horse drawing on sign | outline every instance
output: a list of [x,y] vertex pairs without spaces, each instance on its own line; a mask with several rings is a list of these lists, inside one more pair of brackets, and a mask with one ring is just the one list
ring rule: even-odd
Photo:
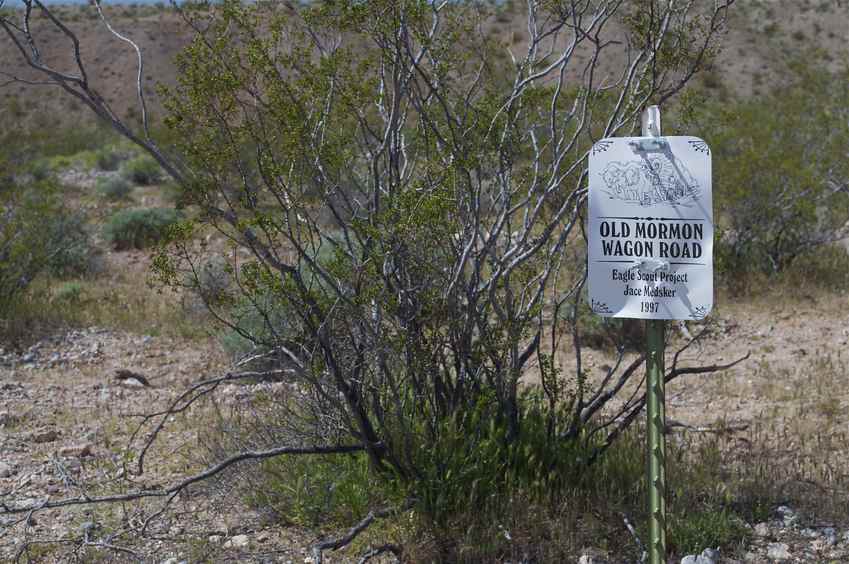
[[674,162],[664,155],[652,155],[642,160],[618,161],[609,162],[601,174],[607,188],[606,192],[613,198],[644,206],[662,203],[676,205],[698,195],[698,185],[690,171],[679,162]]

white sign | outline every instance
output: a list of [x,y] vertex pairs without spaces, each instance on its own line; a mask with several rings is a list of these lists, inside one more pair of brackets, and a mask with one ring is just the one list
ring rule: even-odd
[[593,146],[589,160],[589,209],[588,292],[592,310],[601,316],[652,319],[703,319],[713,308],[713,239],[712,186],[710,149],[701,138],[683,137],[623,137],[602,139]]

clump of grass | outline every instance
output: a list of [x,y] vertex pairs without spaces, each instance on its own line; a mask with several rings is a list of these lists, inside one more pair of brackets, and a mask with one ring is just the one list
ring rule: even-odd
[[82,282],[76,281],[70,281],[62,284],[54,291],[54,301],[76,304],[81,303],[85,288]]
[[722,545],[727,546],[741,545],[748,537],[748,532],[743,520],[729,509],[723,508],[719,509],[711,508],[704,509],[692,508],[688,511],[674,514],[668,525],[668,547],[676,553],[680,555],[699,553],[704,549]]
[[163,176],[161,166],[151,157],[146,155],[142,155],[125,162],[121,169],[122,176],[127,180],[139,185],[150,185],[155,184],[161,180]]
[[119,177],[113,177],[109,178],[100,178],[97,182],[97,191],[105,197],[111,200],[119,200],[127,198],[133,189],[133,186],[123,178]]
[[177,211],[169,208],[144,208],[123,210],[116,213],[109,218],[104,226],[104,238],[117,250],[125,250],[133,248],[142,249],[158,242],[164,237],[169,227],[178,222],[181,216]]
[[[536,426],[530,411],[521,437],[510,443],[497,422],[477,426],[475,434],[466,429],[441,429],[444,438],[431,451],[420,453],[421,477],[413,490],[391,476],[379,476],[370,471],[367,456],[362,453],[318,457],[283,457],[265,461],[239,477],[251,486],[243,493],[248,503],[271,511],[281,521],[311,527],[349,527],[376,507],[398,505],[410,498],[417,500],[411,510],[376,524],[362,541],[366,547],[370,535],[404,545],[406,552],[421,561],[482,562],[527,558],[537,561],[574,561],[588,545],[619,561],[635,561],[639,556],[638,548],[625,527],[623,514],[637,527],[640,538],[646,539],[644,430],[629,430],[605,455],[588,467],[582,445],[564,443],[562,448],[553,448],[541,420]],[[677,460],[670,477],[682,488],[671,499],[669,515],[670,548],[680,554],[720,545],[726,554],[733,554],[749,534],[736,508],[715,486],[723,476],[722,456],[717,448],[671,443],[668,456]],[[241,441],[251,442],[279,425],[273,417],[281,404],[298,404],[296,398],[267,395],[253,399],[249,412],[210,426],[202,444],[216,457],[237,448]],[[534,399],[531,392],[521,404],[531,411]],[[219,434],[215,429],[237,429],[242,433]]]

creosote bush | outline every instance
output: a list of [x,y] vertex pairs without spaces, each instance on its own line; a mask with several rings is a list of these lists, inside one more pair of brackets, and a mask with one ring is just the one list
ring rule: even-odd
[[155,184],[162,179],[162,170],[158,163],[152,158],[146,155],[142,155],[126,161],[121,167],[121,175],[127,180],[139,185],[145,186]]
[[[493,14],[486,5],[390,1],[319,3],[290,11],[271,4],[247,5],[226,1],[203,26],[204,32],[178,57],[179,85],[162,91],[170,115],[165,119],[189,176],[182,179],[186,201],[200,210],[199,221],[180,224],[154,263],[163,284],[204,288],[202,261],[193,242],[199,227],[211,226],[250,256],[231,260],[234,296],[208,302],[213,314],[227,326],[230,351],[263,357],[257,362],[302,391],[296,401],[276,403],[273,418],[289,422],[320,413],[322,417],[282,438],[282,442],[358,445],[375,481],[388,483],[434,525],[446,530],[457,513],[518,488],[539,499],[568,490],[591,474],[643,406],[641,395],[602,416],[604,406],[637,374],[641,358],[599,383],[562,366],[561,350],[582,338],[584,264],[563,259],[581,240],[588,154],[597,138],[632,133],[646,104],[671,98],[713,53],[712,37],[725,17],[725,6],[712,4],[710,13],[691,12],[676,3],[627,4],[533,5],[529,53],[515,63],[497,55],[507,47],[483,29]],[[588,28],[574,38],[599,56],[626,43],[636,67],[618,83],[603,90],[597,80],[597,57],[577,58],[571,50],[552,60],[543,55],[561,33],[570,34],[575,9],[586,15]],[[591,43],[615,16],[623,24],[623,43]],[[533,373],[543,382],[536,394],[523,394],[521,383]],[[569,324],[550,322],[553,311],[571,311]]]
[[41,228],[49,230],[49,237],[54,243],[54,251],[50,253],[47,265],[49,272],[54,276],[61,278],[85,276],[95,273],[99,267],[99,253],[94,245],[85,216],[79,212],[69,210],[62,205],[59,213],[52,217],[45,217]]
[[125,160],[126,156],[114,147],[110,146],[106,146],[97,150],[95,153],[96,164],[98,169],[104,171],[114,171],[118,170],[121,164]]
[[111,200],[118,200],[127,198],[132,191],[133,187],[128,181],[121,177],[112,177],[108,178],[102,178],[98,179],[96,188],[99,193]]
[[56,185],[46,181],[26,186],[19,186],[10,184],[0,185],[0,318],[5,317],[14,303],[18,301],[40,274],[48,272],[58,276],[84,275],[91,269],[94,256],[93,248],[82,216],[68,211],[62,204]]
[[849,144],[849,69],[836,78],[796,63],[788,83],[764,99],[718,104],[705,103],[693,123],[714,149],[714,201],[717,208],[717,240],[715,248],[717,265],[722,275],[733,282],[753,273],[776,274],[786,269],[800,257],[849,234],[849,161],[846,157],[846,148]]
[[[262,441],[330,455],[325,473],[330,476],[337,460],[355,485],[365,476],[377,486],[368,497],[358,488],[343,489],[356,519],[368,502],[414,513],[425,528],[450,541],[470,507],[500,505],[516,494],[543,504],[557,504],[572,489],[626,483],[637,467],[611,450],[643,409],[645,396],[625,394],[636,385],[643,358],[617,362],[604,377],[591,380],[581,362],[584,262],[566,259],[585,243],[586,159],[598,138],[633,133],[645,106],[670,100],[712,57],[729,5],[678,1],[530,3],[521,44],[486,32],[498,9],[488,4],[402,0],[318,2],[299,5],[227,0],[213,7],[189,4],[185,12],[197,34],[177,60],[178,84],[161,89],[174,155],[119,123],[115,128],[151,154],[124,164],[122,174],[138,183],[150,183],[160,164],[181,188],[181,201],[192,208],[192,220],[178,223],[174,210],[127,210],[110,217],[103,234],[117,248],[143,247],[167,234],[153,268],[163,285],[205,290],[201,231],[212,228],[234,248],[227,265],[233,286],[204,295],[211,313],[254,355],[228,381],[280,380],[291,395],[268,405],[269,431],[236,448],[253,448]],[[311,495],[334,504],[334,494],[307,483],[279,496],[281,506]],[[80,82],[49,75],[103,115],[110,110]],[[599,65],[607,59],[633,61],[612,82]],[[669,380],[698,370],[671,366]],[[309,508],[297,510],[307,522],[318,522]],[[570,311],[569,324],[560,322],[558,311]],[[503,54],[525,48],[514,60]],[[541,384],[527,392],[531,377]]]
[[168,208],[145,208],[143,209],[130,209],[118,211],[107,220],[103,229],[104,238],[117,250],[142,249],[156,243],[165,237],[168,228],[178,222],[181,216],[178,211]]

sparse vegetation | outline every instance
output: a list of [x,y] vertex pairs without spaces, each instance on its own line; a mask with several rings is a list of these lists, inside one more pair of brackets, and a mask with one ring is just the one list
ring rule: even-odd
[[96,151],[96,161],[98,169],[105,171],[116,171],[125,159],[125,155],[123,154],[115,148],[110,146],[106,146]]
[[[124,408],[215,374],[204,357],[186,371],[168,352],[148,358],[138,343],[162,334],[228,355],[250,374],[230,381],[218,400],[203,386],[195,403],[169,416],[165,428],[194,437],[177,457],[171,444],[153,451],[174,475],[216,464],[233,454],[285,445],[360,445],[355,452],[274,457],[232,466],[186,503],[193,504],[220,489],[237,514],[245,502],[271,530],[292,523],[328,536],[383,508],[391,509],[351,543],[348,555],[388,544],[404,547],[404,562],[573,561],[589,547],[620,561],[641,557],[624,519],[646,540],[643,430],[639,410],[641,368],[632,373],[607,408],[581,419],[604,377],[618,378],[638,358],[644,338],[642,322],[596,317],[585,303],[581,202],[581,158],[614,116],[615,134],[627,134],[639,107],[613,111],[617,96],[565,86],[558,101],[551,83],[530,87],[505,107],[505,96],[533,29],[515,24],[526,8],[500,2],[477,35],[475,17],[440,20],[441,39],[432,41],[408,92],[402,81],[379,86],[379,77],[410,55],[404,49],[385,59],[372,45],[398,46],[396,3],[331,3],[309,12],[322,34],[298,34],[278,52],[250,34],[259,6],[226,2],[204,27],[210,41],[197,41],[180,57],[181,86],[164,90],[171,130],[153,132],[160,147],[177,147],[190,178],[168,178],[154,159],[97,128],[48,129],[53,120],[28,96],[8,97],[0,116],[28,121],[30,130],[0,135],[0,376],[6,369],[2,355],[72,327],[127,331],[133,361],[160,377],[152,394],[102,382],[101,365],[57,367],[51,375],[86,379],[86,391]],[[713,152],[717,237],[715,249],[722,301],[709,322],[688,323],[692,334],[705,330],[682,364],[731,360],[728,351],[749,342],[760,359],[724,376],[695,380],[668,393],[672,411],[711,428],[669,427],[669,550],[678,556],[720,546],[725,557],[745,558],[755,525],[773,519],[780,503],[810,512],[812,522],[847,520],[845,357],[791,343],[777,332],[802,335],[806,315],[834,317],[834,327],[817,326],[835,347],[849,338],[839,313],[849,287],[849,253],[833,241],[844,235],[847,217],[848,77],[805,70],[775,90],[775,74],[760,66],[751,81],[770,96],[738,100],[721,65],[706,65],[693,85],[706,102],[672,125],[708,139]],[[191,508],[215,523],[197,536],[187,529],[175,558],[221,561],[233,529]],[[134,431],[125,420],[103,424],[108,452],[84,463],[106,476],[122,476],[139,461],[114,441]],[[523,234],[522,194],[541,194],[545,175],[558,186],[547,199],[540,196],[540,222]],[[327,42],[332,33],[373,38],[313,60],[310,42]],[[688,42],[659,53],[657,69],[684,69],[693,53]],[[155,275],[179,293],[147,287],[147,254],[115,252],[160,246]],[[632,45],[658,31],[627,2]],[[774,14],[760,23],[763,40],[808,40],[800,29],[785,37]],[[428,34],[430,2],[405,15],[417,41]],[[565,232],[560,263],[529,246]],[[63,559],[68,546],[33,544],[23,558]],[[161,7],[107,7],[107,14],[139,19],[162,12]],[[557,166],[551,127],[577,138]],[[45,423],[34,417],[0,421],[11,437]],[[550,111],[563,118],[576,100],[588,104],[587,122],[552,121]],[[127,527],[126,517],[98,509],[97,528]],[[109,561],[108,549],[76,543],[78,558]],[[96,10],[68,8],[62,18],[95,24]],[[14,383],[38,375],[16,352]],[[108,96],[139,132],[140,111]],[[500,203],[512,205],[500,234],[490,237]],[[504,278],[491,278],[516,255],[526,257]],[[282,38],[300,24],[287,14],[278,23]],[[751,303],[772,313],[756,323],[748,319]],[[539,284],[550,286],[534,307],[527,295]],[[469,94],[457,86],[478,73],[481,83]],[[539,58],[525,73],[553,64],[557,54]],[[91,518],[79,514],[69,531],[76,535]],[[633,420],[608,442],[609,432],[633,412]],[[141,502],[137,513],[145,519],[160,508]],[[670,329],[670,353],[686,340]],[[389,121],[390,97],[405,118]],[[179,206],[123,209],[132,191],[138,206]],[[117,481],[85,494],[120,491]],[[551,266],[558,273],[547,283],[538,277]],[[468,62],[491,54],[491,68]]]
[[110,200],[117,200],[126,199],[130,194],[132,192],[133,186],[122,177],[98,178],[97,187],[98,192]]
[[139,185],[145,186],[158,183],[163,177],[161,168],[158,163],[149,156],[145,155],[136,157],[125,162],[121,168],[121,174],[127,180]]
[[178,222],[181,214],[171,208],[147,208],[145,209],[130,209],[117,212],[106,221],[103,230],[105,240],[117,250],[143,249],[156,243],[164,238],[168,228]]
[[59,302],[72,303],[78,304],[81,300],[84,292],[84,285],[80,282],[74,281],[64,283],[55,290],[54,295],[54,299]]
[[55,185],[47,181],[25,186],[6,185],[0,187],[0,287],[0,319],[7,319],[13,305],[43,272],[50,271],[57,275],[81,274],[89,269],[91,258],[91,245],[81,217],[67,210],[61,202]]
[[721,107],[707,105],[699,119],[705,137],[714,148],[715,177],[714,188],[718,217],[717,261],[720,272],[729,279],[740,279],[757,272],[776,274],[787,268],[800,256],[849,235],[849,162],[845,157],[845,148],[849,143],[849,90],[846,79],[834,80],[828,75],[796,67],[799,74],[792,85],[783,87],[764,100],[724,103]]

